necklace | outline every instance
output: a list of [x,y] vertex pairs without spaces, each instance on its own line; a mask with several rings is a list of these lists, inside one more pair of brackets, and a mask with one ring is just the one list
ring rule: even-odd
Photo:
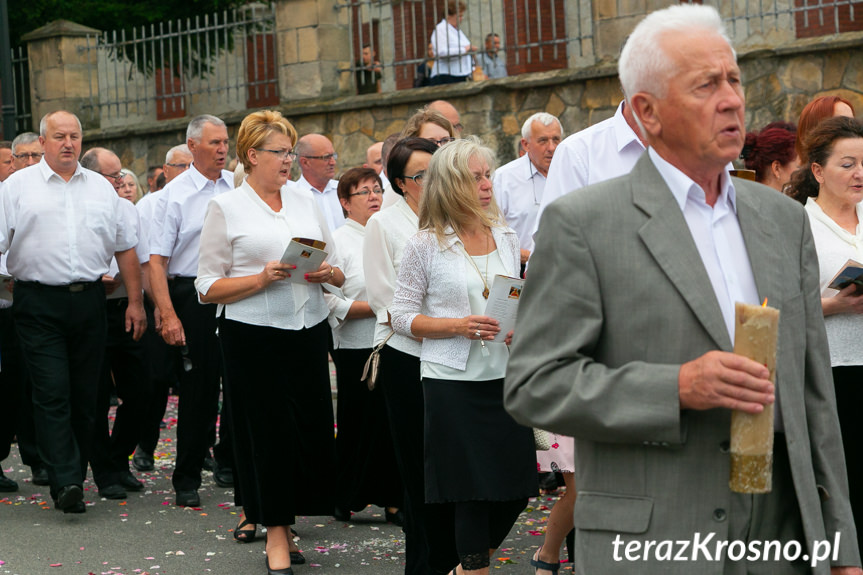
[[484,287],[482,294],[483,298],[487,300],[490,292],[487,281],[488,269],[488,250],[489,244],[488,239],[488,235],[486,235],[486,251],[485,274],[482,273],[471,255],[467,252],[463,242],[460,245],[465,255],[474,268],[481,279]]

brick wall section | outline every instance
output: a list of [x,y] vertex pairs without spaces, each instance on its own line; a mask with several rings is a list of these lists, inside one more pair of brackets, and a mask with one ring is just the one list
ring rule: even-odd
[[[863,30],[863,3],[855,2],[853,6],[848,4],[837,6],[817,7],[824,0],[795,0],[795,7],[801,11],[795,13],[796,34],[798,38],[807,38]],[[839,24],[837,30],[837,18]]]
[[[564,0],[518,0],[504,0],[505,22],[505,41],[508,73],[512,75],[530,72],[538,72],[567,68],[566,28]],[[525,48],[514,49],[513,46],[521,46],[540,42],[554,42],[554,44]]]
[[269,106],[275,106],[279,104],[279,98],[275,43],[275,37],[272,33],[255,35],[248,38],[246,52],[247,56],[246,69],[248,86],[246,104],[247,108],[255,108]]
[[[394,52],[396,61],[425,58],[427,54],[427,48],[434,29],[440,18],[436,21],[435,16],[443,13],[435,10],[431,0],[427,0],[424,9],[422,4],[415,2],[402,2],[392,5],[394,33]],[[400,90],[412,88],[417,65],[406,65],[395,67],[396,89]]]

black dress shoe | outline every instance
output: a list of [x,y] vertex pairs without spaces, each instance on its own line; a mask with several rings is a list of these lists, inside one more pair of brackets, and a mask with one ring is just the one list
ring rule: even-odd
[[120,483],[127,491],[138,492],[143,491],[145,486],[142,482],[137,479],[130,471],[128,471],[120,475]]
[[175,503],[177,506],[188,507],[199,507],[201,504],[197,490],[181,490],[176,492]]
[[267,575],[294,575],[291,567],[289,567],[282,569],[275,570],[270,568],[268,558],[265,559],[267,571]]
[[127,493],[121,484],[112,484],[99,489],[99,494],[102,498],[114,500],[122,500],[127,498]]
[[46,468],[31,468],[32,474],[32,484],[42,486],[48,486],[50,483],[47,470]]
[[234,478],[232,469],[227,467],[220,467],[216,461],[213,473],[213,477],[216,484],[222,488],[229,488],[234,486]]
[[154,471],[154,458],[152,454],[148,454],[139,447],[138,447],[135,452],[132,459],[132,463],[136,470],[141,471]]
[[3,474],[2,470],[0,470],[0,492],[16,492],[19,488],[18,483],[11,479],[7,477]]
[[300,551],[291,551],[289,552],[292,565],[293,564],[301,565],[307,563],[305,558]]
[[56,508],[68,513],[80,512],[75,510],[79,505],[77,504],[83,504],[83,491],[80,485],[73,484],[65,486],[59,490],[55,503]]
[[393,513],[385,509],[385,517],[386,521],[400,527],[404,527],[404,514],[400,509]]
[[351,519],[351,512],[340,507],[336,505],[333,516],[336,520],[342,522],[349,522]]

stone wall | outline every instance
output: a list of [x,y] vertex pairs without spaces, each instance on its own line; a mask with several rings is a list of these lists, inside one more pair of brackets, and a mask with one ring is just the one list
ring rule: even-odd
[[[601,64],[590,68],[530,74],[505,79],[371,95],[337,98],[284,105],[279,108],[295,125],[299,133],[321,132],[331,138],[339,155],[339,170],[362,165],[368,145],[400,130],[406,118],[419,107],[437,98],[449,99],[461,112],[466,134],[478,135],[497,152],[502,164],[515,158],[521,125],[526,118],[537,111],[546,111],[559,117],[567,134],[575,132],[612,115],[621,97],[614,65]],[[773,120],[795,120],[806,103],[816,95],[839,94],[849,99],[860,114],[863,108],[863,33],[851,33],[832,43],[799,41],[780,49],[743,52],[738,57],[743,73],[747,104],[746,121],[748,129],[759,129]],[[186,120],[174,120],[132,129],[115,128],[85,131],[85,147],[101,145],[117,151],[125,165],[141,175],[149,164],[162,164],[167,149],[183,141]],[[224,116],[232,138],[244,114]]]

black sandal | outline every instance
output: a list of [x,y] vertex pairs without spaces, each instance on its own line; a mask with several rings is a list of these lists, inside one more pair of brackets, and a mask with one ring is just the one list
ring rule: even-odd
[[253,525],[255,524],[246,518],[238,524],[233,533],[233,536],[235,540],[241,543],[250,543],[256,540],[257,533],[257,527],[253,530],[242,530],[242,528],[248,525]]
[[530,565],[537,570],[541,569],[551,571],[553,575],[557,575],[560,568],[560,563],[550,563],[543,561],[538,558],[541,551],[542,547],[540,547],[535,556],[530,559]]

